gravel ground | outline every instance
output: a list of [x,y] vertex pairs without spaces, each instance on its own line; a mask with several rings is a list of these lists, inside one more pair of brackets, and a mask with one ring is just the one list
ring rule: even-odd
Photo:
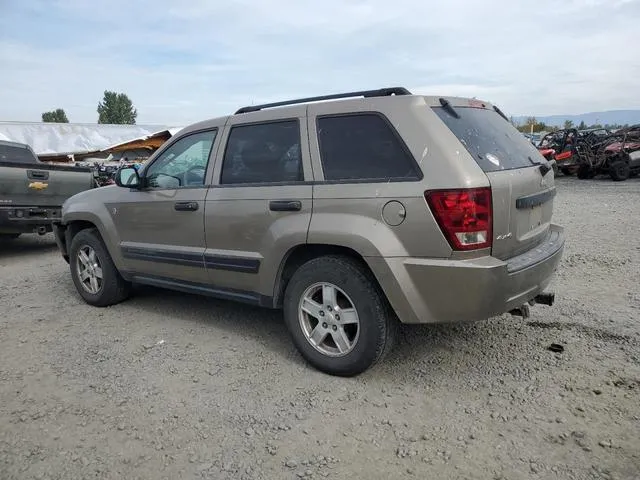
[[[194,479],[401,478],[442,479],[640,479],[640,182],[583,181],[559,177],[555,219],[567,228],[568,240],[564,260],[554,282],[558,302],[553,308],[535,307],[528,321],[506,315],[472,324],[404,328],[401,342],[384,363],[354,379],[332,378],[309,368],[294,350],[279,314],[231,303],[144,288],[128,302],[108,309],[92,309],[79,299],[51,237],[25,236],[0,248],[0,479],[84,479],[95,478]],[[547,350],[551,343],[564,345],[563,354]]]

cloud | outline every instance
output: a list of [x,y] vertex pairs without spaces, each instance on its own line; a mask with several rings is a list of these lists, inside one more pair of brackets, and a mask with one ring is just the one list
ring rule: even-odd
[[475,96],[498,104],[509,114],[551,114],[640,107],[635,80],[640,74],[640,58],[632,52],[640,7],[639,0],[540,0],[534,3],[503,0],[437,2],[430,0],[362,1],[326,0],[319,2],[242,0],[177,2],[172,0],[94,0],[25,0],[21,2],[0,2],[0,63],[4,68],[0,80],[0,120],[39,120],[41,112],[62,106],[73,122],[95,122],[97,104],[105,89],[126,92],[139,110],[138,123],[183,124],[231,112],[241,105],[339,91],[402,85],[421,94]]

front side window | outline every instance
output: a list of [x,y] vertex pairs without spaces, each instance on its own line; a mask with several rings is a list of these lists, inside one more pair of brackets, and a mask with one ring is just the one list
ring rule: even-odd
[[300,133],[298,120],[283,121],[258,124],[233,126],[230,132],[224,156],[220,184],[244,184],[294,182],[303,180]]
[[163,152],[159,158],[151,164],[145,175],[148,186],[152,188],[175,188],[204,185],[205,177],[212,146],[218,130],[213,130],[192,134],[180,139]]
[[366,114],[346,115],[321,117],[317,119],[317,131],[321,158],[325,180],[333,181],[368,180],[382,181],[419,179],[419,174],[414,160],[386,120],[379,114]]

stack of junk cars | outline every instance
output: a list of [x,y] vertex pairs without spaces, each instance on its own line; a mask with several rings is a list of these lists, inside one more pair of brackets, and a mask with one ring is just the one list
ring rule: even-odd
[[577,174],[578,178],[583,179],[593,178],[598,175],[608,175],[615,181],[623,181],[640,173],[640,124],[620,129],[613,132],[604,128],[584,130],[579,130],[575,128],[564,129],[549,133],[543,137],[538,146],[540,153],[548,160],[556,160],[558,171],[566,175]]

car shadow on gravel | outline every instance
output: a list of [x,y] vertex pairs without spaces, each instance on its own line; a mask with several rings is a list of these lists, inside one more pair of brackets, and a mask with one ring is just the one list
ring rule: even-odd
[[[250,340],[284,360],[311,369],[297,351],[291,340],[280,310],[272,310],[241,304],[234,302],[150,287],[136,286],[135,295],[126,303],[150,315],[169,315],[177,320],[176,327],[191,324],[206,325],[205,334],[218,338],[221,333],[235,343]],[[381,364],[371,369],[370,374],[377,378],[393,377],[413,369],[416,365],[435,352],[449,359],[452,363],[459,362],[461,355],[474,357],[474,353],[495,342],[500,335],[495,331],[511,328],[503,324],[510,322],[505,319],[495,319],[491,321],[451,324],[421,325],[402,325],[399,330],[399,337],[394,348]],[[522,349],[522,346],[510,346],[515,350]],[[522,336],[522,341],[527,342],[526,337]]]
[[446,323],[440,324],[410,325],[401,325],[395,347],[387,358],[396,362],[412,362],[424,356],[426,352],[443,351],[450,351],[452,354],[490,343],[493,335],[495,335],[495,329],[503,327],[501,319],[491,321],[487,320],[474,322]]
[[303,359],[299,357],[291,340],[283,319],[281,310],[273,310],[225,300],[151,287],[135,285],[134,295],[127,303],[150,314],[169,314],[182,324],[194,323],[203,324],[211,328],[211,336],[219,336],[221,329],[224,335],[242,340],[251,340],[270,350],[278,356],[285,358],[289,361],[293,358],[297,360],[300,364],[304,364]]
[[49,254],[57,248],[53,235],[49,234],[42,236],[34,234],[25,234],[16,239],[6,240],[0,239],[0,259],[12,257],[19,257],[38,254]]
[[[477,369],[501,371],[501,375],[528,369],[534,357],[546,358],[555,355],[546,347],[568,337],[582,336],[582,341],[592,341],[591,335],[582,335],[583,330],[570,323],[558,322],[556,317],[541,317],[551,321],[525,321],[505,315],[482,321],[461,323],[418,325],[401,325],[395,347],[380,363],[358,377],[363,381],[397,383],[418,381],[426,373],[435,384],[448,382],[452,378],[472,378]],[[214,349],[232,350],[232,364],[237,361],[238,365],[261,367],[266,363],[286,368],[302,369],[312,373],[316,372],[302,357],[294,346],[284,322],[282,312],[229,301],[146,286],[136,286],[132,298],[115,308],[129,310],[122,320],[126,323],[126,318],[151,319],[159,323],[150,330],[162,333],[167,342],[180,338],[186,342],[185,332],[197,336],[199,343]],[[535,360],[536,365],[548,367],[546,363]],[[599,335],[597,341],[610,340]],[[493,373],[486,377],[490,380],[497,374]],[[258,350],[266,355],[254,355]]]

